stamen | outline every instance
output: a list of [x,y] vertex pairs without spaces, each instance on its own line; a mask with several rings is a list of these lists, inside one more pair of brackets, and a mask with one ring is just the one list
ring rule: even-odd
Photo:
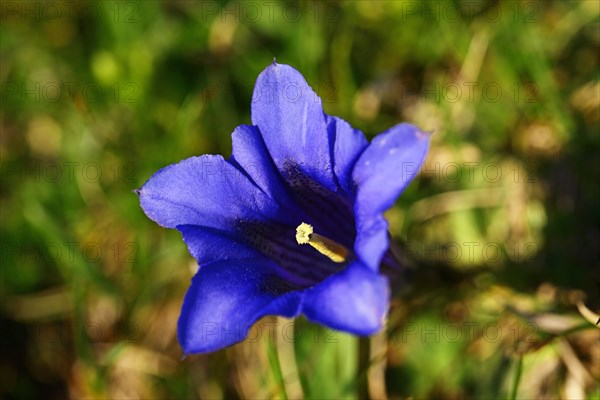
[[313,232],[313,227],[309,224],[303,222],[296,228],[296,239],[298,244],[308,244],[317,250],[322,254],[328,257],[333,261],[337,263],[341,263],[345,261],[349,252],[344,246],[330,239]]

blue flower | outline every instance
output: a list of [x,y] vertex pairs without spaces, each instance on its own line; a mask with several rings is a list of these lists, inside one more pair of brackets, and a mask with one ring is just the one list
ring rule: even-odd
[[428,150],[429,136],[410,124],[399,124],[380,134],[369,144],[362,133],[340,118],[325,114],[320,99],[308,85],[301,74],[291,67],[274,62],[259,75],[253,94],[251,116],[253,125],[239,125],[232,134],[233,150],[229,160],[215,154],[193,157],[159,170],[137,191],[141,205],[147,216],[162,226],[179,230],[190,252],[200,266],[185,297],[178,323],[178,337],[185,354],[214,351],[243,340],[254,322],[266,315],[278,315],[290,318],[303,314],[308,319],[332,328],[360,335],[374,334],[383,326],[389,303],[389,286],[387,278],[379,272],[379,265],[389,246],[387,223],[383,215],[416,174]]

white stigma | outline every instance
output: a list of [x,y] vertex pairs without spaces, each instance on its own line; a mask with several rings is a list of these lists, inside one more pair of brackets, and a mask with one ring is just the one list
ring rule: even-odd
[[309,224],[302,222],[296,229],[296,239],[298,244],[308,244],[310,245],[322,254],[326,256],[336,263],[340,263],[345,262],[349,253],[344,246],[330,239],[314,233],[313,227]]

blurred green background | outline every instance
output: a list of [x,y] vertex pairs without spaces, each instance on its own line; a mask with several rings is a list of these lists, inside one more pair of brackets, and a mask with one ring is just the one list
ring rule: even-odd
[[[13,399],[114,398],[513,398],[600,398],[600,336],[595,324],[600,307],[600,110],[600,7],[598,1],[366,1],[282,2],[102,1],[1,1],[1,162],[0,397]],[[394,295],[386,330],[373,338],[358,338],[311,325],[304,320],[263,319],[246,342],[216,353],[182,360],[176,337],[176,318],[195,266],[177,232],[160,228],[143,214],[132,190],[140,186],[155,170],[184,158],[205,153],[231,154],[230,134],[237,125],[250,122],[250,99],[255,78],[274,59],[297,68],[322,98],[326,113],[341,116],[370,137],[396,123],[406,120],[434,133],[431,150],[421,173],[387,215],[408,269],[407,285],[393,279]]]

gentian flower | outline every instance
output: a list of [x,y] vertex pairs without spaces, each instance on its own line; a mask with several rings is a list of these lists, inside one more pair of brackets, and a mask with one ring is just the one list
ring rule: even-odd
[[162,226],[179,230],[191,254],[200,264],[185,297],[178,323],[178,338],[185,354],[214,351],[243,340],[254,322],[267,314],[291,318],[302,314],[309,320],[331,328],[359,335],[371,335],[382,328],[387,313],[390,292],[388,278],[379,272],[380,264],[389,246],[387,223],[383,215],[416,174],[428,150],[430,136],[409,124],[399,124],[380,134],[369,144],[362,133],[340,118],[325,114],[320,99],[308,85],[301,74],[291,67],[274,62],[259,75],[254,89],[251,110],[252,125],[237,126],[232,135],[232,156],[227,160],[217,154],[192,157],[159,170],[137,192],[145,214]]

